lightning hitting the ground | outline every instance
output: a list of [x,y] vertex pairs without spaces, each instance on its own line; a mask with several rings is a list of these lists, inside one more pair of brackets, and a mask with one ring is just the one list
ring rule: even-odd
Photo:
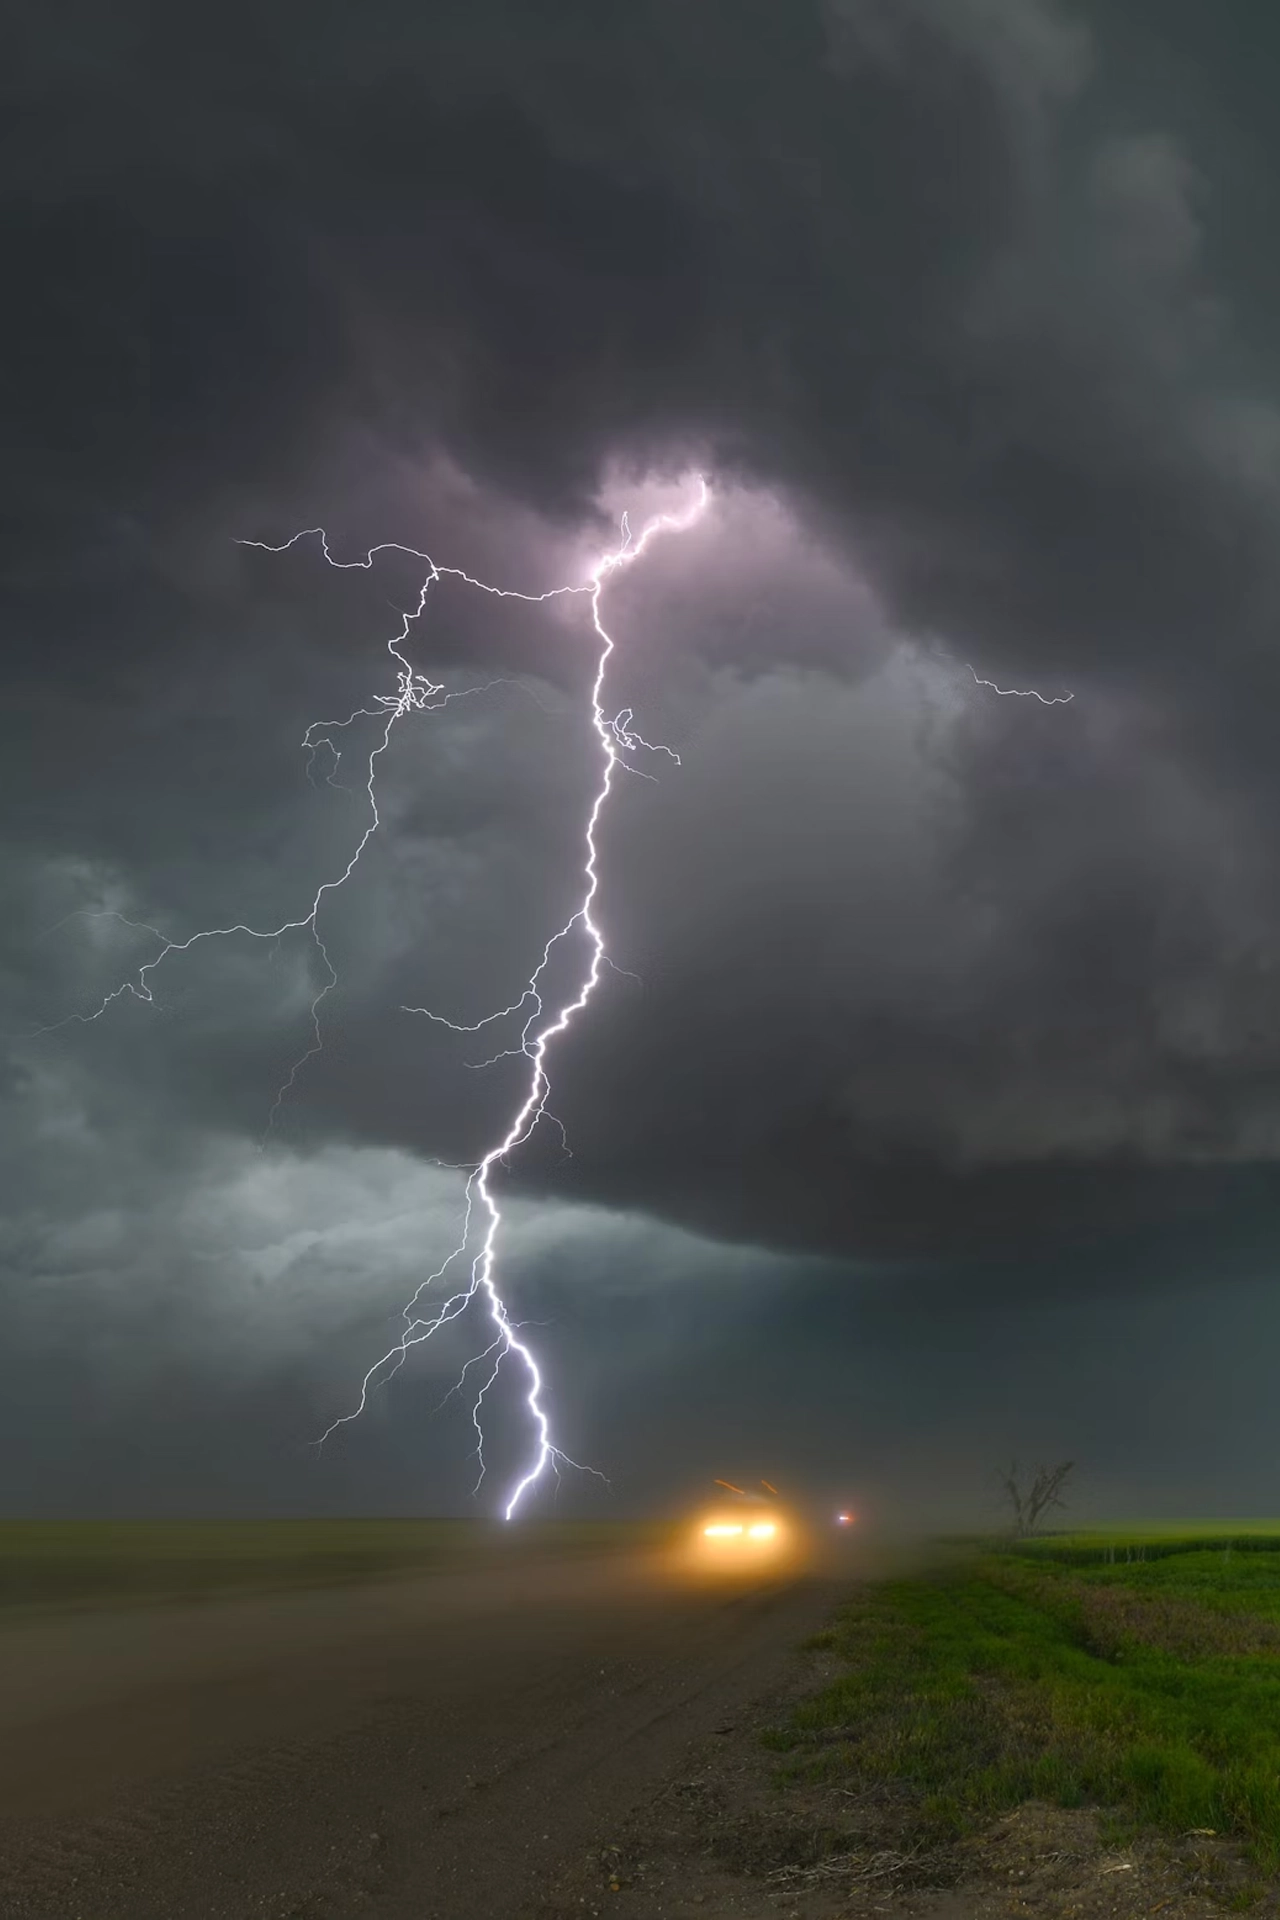
[[1070,703],[1075,697],[1072,691],[1060,696],[1047,697],[1034,689],[1001,688],[995,683],[979,676],[970,663],[969,670],[977,685],[987,688],[1004,697],[1030,698],[1046,706]]
[[[525,1095],[504,1133],[468,1173],[460,1240],[439,1267],[421,1283],[404,1310],[402,1336],[364,1375],[356,1407],[333,1422],[317,1444],[362,1413],[373,1385],[386,1383],[415,1348],[458,1319],[479,1297],[495,1332],[487,1348],[467,1361],[454,1391],[461,1389],[472,1366],[493,1362],[471,1405],[481,1483],[485,1472],[482,1405],[507,1359],[514,1357],[525,1373],[525,1405],[533,1427],[533,1449],[502,1506],[508,1520],[547,1470],[578,1465],[554,1442],[538,1360],[509,1313],[495,1275],[502,1218],[491,1184],[493,1172],[527,1141],[541,1120],[559,1124],[548,1109],[547,1051],[586,1007],[610,961],[594,911],[599,885],[597,830],[618,768],[650,778],[633,760],[641,752],[680,760],[671,749],[650,743],[634,730],[629,707],[609,718],[602,703],[607,671],[615,644],[602,619],[602,595],[609,576],[636,560],[659,533],[686,531],[702,515],[710,498],[707,482],[698,476],[696,497],[685,512],[656,514],[634,538],[624,514],[619,547],[598,557],[584,581],[533,593],[492,586],[458,568],[439,566],[427,552],[390,541],[369,549],[361,559],[336,560],[323,527],[305,529],[279,545],[245,540],[238,544],[280,554],[308,538],[318,538],[325,563],[338,570],[372,569],[379,554],[394,552],[421,561],[425,569],[417,599],[386,646],[395,664],[396,689],[340,720],[311,723],[303,737],[308,777],[314,780],[317,753],[326,748],[332,758],[324,779],[336,783],[343,751],[333,738],[363,719],[382,720],[364,767],[369,819],[341,873],[317,887],[307,913],[266,929],[241,923],[200,931],[179,942],[112,912],[102,915],[146,931],[160,941],[160,951],[86,1014],[73,1014],[40,1031],[97,1020],[125,995],[153,1003],[152,977],[165,960],[211,940],[240,935],[272,943],[291,931],[309,933],[326,975],[309,1008],[311,1039],[276,1092],[268,1118],[268,1132],[307,1064],[323,1049],[322,1006],[339,981],[318,924],[322,905],[349,880],[381,822],[376,795],[377,762],[387,750],[397,723],[411,713],[432,711],[503,682],[449,692],[413,667],[403,651],[436,583],[447,576],[492,596],[537,604],[572,596],[586,596],[598,648],[590,696],[591,724],[599,747],[601,775],[587,812],[583,834],[582,895],[571,917],[550,937],[518,1000],[472,1024],[458,1023],[425,1008],[405,1008],[460,1034],[474,1033],[524,1012],[518,1043],[494,1057],[524,1056],[531,1064]],[[585,937],[590,958],[575,987],[560,1006],[548,1008],[541,989],[554,952],[576,932]],[[468,1254],[478,1210],[484,1226],[465,1282],[428,1317],[417,1315],[423,1295]]]
[[[481,1478],[485,1470],[479,1405],[496,1380],[504,1359],[513,1353],[524,1368],[527,1382],[526,1404],[535,1432],[534,1454],[504,1504],[504,1517],[512,1518],[526,1493],[550,1466],[575,1465],[552,1441],[550,1423],[542,1398],[543,1382],[536,1358],[511,1321],[494,1275],[502,1217],[490,1183],[494,1168],[526,1141],[544,1116],[550,1088],[546,1064],[548,1049],[587,1005],[607,961],[604,936],[592,913],[599,885],[596,831],[618,768],[631,766],[622,756],[642,748],[659,752],[632,730],[629,708],[609,720],[602,704],[605,676],[615,645],[602,620],[601,598],[608,575],[639,557],[659,532],[685,530],[704,512],[708,497],[706,481],[699,479],[697,499],[683,515],[656,515],[634,542],[624,516],[621,546],[597,560],[584,587],[554,590],[589,592],[593,628],[599,642],[596,672],[591,691],[592,722],[601,754],[601,776],[584,828],[583,895],[574,913],[549,939],[518,1000],[475,1023],[460,1023],[425,1008],[409,1009],[459,1034],[473,1033],[528,1008],[517,1047],[509,1051],[523,1054],[532,1065],[525,1096],[506,1130],[468,1177],[461,1239],[439,1268],[422,1283],[405,1309],[403,1336],[366,1372],[357,1406],[329,1428],[321,1440],[363,1411],[371,1384],[398,1371],[410,1347],[425,1341],[462,1314],[479,1293],[483,1297],[497,1334],[483,1358],[496,1351],[495,1362],[473,1404]],[[575,992],[557,1011],[547,1012],[540,988],[553,951],[579,929],[589,942],[590,960]],[[477,1201],[486,1224],[466,1283],[425,1320],[416,1316],[421,1296],[467,1253]]]

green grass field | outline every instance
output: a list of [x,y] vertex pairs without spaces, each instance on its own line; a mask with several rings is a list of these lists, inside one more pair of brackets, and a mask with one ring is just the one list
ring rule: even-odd
[[1020,1544],[1018,1552],[1079,1565],[1124,1564],[1184,1554],[1190,1549],[1233,1551],[1272,1551],[1280,1549],[1280,1520],[1243,1520],[1166,1523],[1157,1522],[1045,1534]]
[[1070,1806],[1099,1805],[1125,1819],[1179,1833],[1203,1828],[1241,1838],[1260,1867],[1280,1868],[1280,1525],[1215,1524],[1053,1536],[1014,1550],[976,1550],[944,1573],[867,1588],[818,1642],[839,1656],[838,1676],[769,1736],[793,1775],[871,1789],[892,1781],[912,1806],[920,1838],[946,1842],[1032,1797]]
[[462,1520],[327,1520],[78,1522],[0,1521],[0,1621],[29,1611],[119,1604],[198,1600],[226,1593],[313,1587],[416,1574],[435,1568],[479,1565],[529,1554],[595,1552],[645,1543],[646,1528],[616,1523],[535,1522],[508,1529],[495,1522]]

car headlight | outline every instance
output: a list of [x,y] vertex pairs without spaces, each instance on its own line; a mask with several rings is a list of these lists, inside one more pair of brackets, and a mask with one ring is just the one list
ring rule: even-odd
[[749,1537],[760,1540],[772,1538],[776,1533],[777,1529],[774,1523],[755,1523],[748,1528]]

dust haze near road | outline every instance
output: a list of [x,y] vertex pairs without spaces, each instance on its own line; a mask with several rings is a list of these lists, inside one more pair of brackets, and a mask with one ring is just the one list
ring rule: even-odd
[[189,1606],[117,1609],[10,1624],[0,1636],[0,1909],[14,1920],[246,1920],[330,1920],[375,1908],[386,1919],[510,1915],[535,1911],[538,1891],[566,1858],[600,1840],[640,1793],[678,1764],[685,1747],[766,1688],[835,1601],[831,1569],[771,1581],[695,1583],[666,1554],[646,1550],[571,1562],[550,1558],[494,1571],[451,1571],[348,1589],[236,1598]]

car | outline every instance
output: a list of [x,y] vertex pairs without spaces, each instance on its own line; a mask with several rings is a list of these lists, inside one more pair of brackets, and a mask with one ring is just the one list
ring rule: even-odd
[[700,1515],[694,1527],[693,1544],[698,1560],[702,1565],[733,1570],[769,1567],[790,1556],[798,1542],[799,1528],[793,1517],[787,1513],[776,1490],[769,1482],[760,1482],[760,1491],[745,1489],[727,1481],[717,1480],[718,1496],[714,1504]]

